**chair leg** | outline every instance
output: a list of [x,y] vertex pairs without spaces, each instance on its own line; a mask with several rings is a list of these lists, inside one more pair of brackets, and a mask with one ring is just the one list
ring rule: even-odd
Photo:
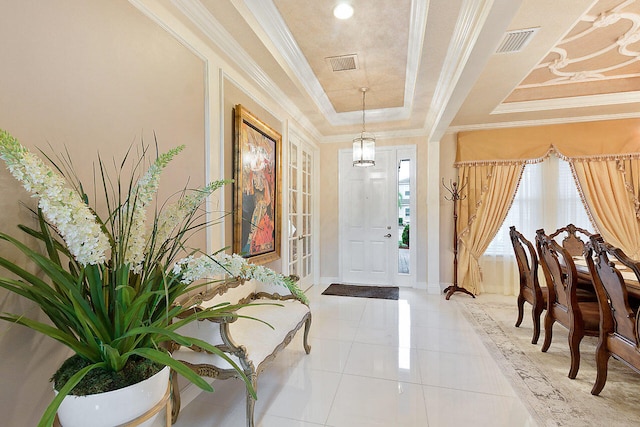
[[309,354],[311,350],[311,347],[308,342],[308,336],[311,324],[311,314],[310,312],[307,319],[305,322],[305,327],[303,339],[303,346],[305,350],[306,354]]
[[605,385],[607,379],[608,367],[608,361],[610,357],[610,353],[605,347],[602,342],[599,342],[596,351],[596,356],[597,374],[595,382],[591,392],[592,395],[598,395],[602,390]]
[[[246,423],[247,427],[254,427],[254,416],[255,400],[247,388],[246,395]],[[255,392],[257,393],[257,375],[254,373],[249,376],[252,386]]]
[[569,330],[569,346],[571,357],[571,365],[570,370],[568,376],[571,379],[575,379],[577,375],[579,369],[580,363],[580,352],[579,348],[583,335],[575,331]]
[[180,391],[178,381],[178,377],[177,372],[172,369],[170,371],[171,395],[171,424],[174,424],[177,420],[181,407],[181,402]]
[[515,324],[515,327],[519,327],[523,319],[524,311],[524,305],[525,299],[521,296],[523,295],[519,295],[517,299],[518,315],[517,320]]
[[555,321],[547,312],[547,314],[544,321],[545,337],[541,351],[545,352],[549,349],[552,339],[552,335],[553,325]]
[[540,308],[533,307],[532,310],[533,330],[533,334],[531,343],[533,344],[537,344],[540,334],[540,318],[543,310]]

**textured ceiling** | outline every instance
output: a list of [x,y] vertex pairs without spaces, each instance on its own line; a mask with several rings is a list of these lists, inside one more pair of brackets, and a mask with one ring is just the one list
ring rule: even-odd
[[601,0],[596,3],[576,24],[562,40],[554,46],[551,50],[504,102],[513,102],[626,92],[640,90],[640,6],[637,1]]
[[[338,0],[162,0],[183,13],[182,19],[203,33],[213,47],[239,66],[266,93],[279,98],[292,115],[321,142],[341,141],[361,127],[361,87],[367,87],[367,128],[380,136],[424,135],[435,140],[448,130],[512,126],[631,117],[640,116],[640,65],[637,60],[640,49],[640,0],[348,0],[355,9],[354,17],[346,21],[335,20],[331,12]],[[510,53],[495,53],[507,30],[537,29],[536,33],[521,51]],[[357,69],[333,72],[327,58],[342,55],[356,55]],[[227,34],[233,38],[233,43],[224,42]]]
[[[337,113],[362,109],[360,87],[366,87],[371,89],[367,94],[367,106],[372,109],[400,107],[404,105],[404,90],[406,83],[407,55],[409,32],[411,0],[376,0],[374,8],[370,1],[354,1],[355,13],[353,17],[347,20],[337,20],[332,13],[333,1],[308,1],[302,8],[300,0],[273,0],[276,6],[324,91]],[[327,58],[343,55],[356,55],[356,69],[339,71],[334,71]]]

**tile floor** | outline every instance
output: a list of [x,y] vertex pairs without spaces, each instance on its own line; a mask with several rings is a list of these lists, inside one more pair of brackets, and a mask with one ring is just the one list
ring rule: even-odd
[[[323,286],[314,286],[308,292],[311,302],[313,321],[310,334],[311,354],[306,355],[302,347],[301,332],[258,378],[258,399],[255,409],[256,426],[265,427],[305,427],[320,426],[343,427],[408,427],[487,426],[496,427],[531,426],[535,423],[477,337],[454,301],[446,301],[443,296],[410,289],[401,289],[399,301],[321,295]],[[182,409],[175,427],[245,427],[245,398],[243,384],[240,380],[214,381],[214,394],[202,393]],[[469,298],[457,293],[453,298]]]

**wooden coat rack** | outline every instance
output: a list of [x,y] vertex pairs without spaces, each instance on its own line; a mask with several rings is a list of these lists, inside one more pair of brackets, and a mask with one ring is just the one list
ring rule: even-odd
[[475,298],[474,294],[463,287],[458,287],[458,263],[457,259],[458,249],[458,239],[457,220],[458,216],[457,212],[458,202],[465,199],[467,196],[462,195],[462,191],[466,185],[466,183],[459,187],[458,182],[450,180],[450,185],[447,187],[444,182],[444,178],[443,177],[442,182],[443,187],[450,193],[449,197],[445,196],[446,201],[447,200],[453,201],[453,218],[454,222],[453,245],[454,261],[453,259],[454,272],[453,285],[445,288],[443,292],[446,293],[446,300],[449,300],[451,296],[456,292],[463,292]]

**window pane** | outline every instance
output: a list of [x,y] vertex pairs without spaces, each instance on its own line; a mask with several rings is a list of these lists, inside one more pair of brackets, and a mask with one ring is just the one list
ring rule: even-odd
[[529,239],[534,235],[536,230],[542,227],[543,207],[541,202],[542,192],[542,169],[541,164],[531,164],[525,166],[524,172],[512,205],[502,226],[485,252],[487,254],[498,254],[509,253],[513,251],[509,237],[509,227],[515,225],[518,230]]
[[503,224],[486,251],[486,255],[512,254],[513,250],[509,237],[509,227],[513,225],[530,241],[534,242],[536,230],[543,228],[550,233],[570,223],[593,232],[593,229],[577,189],[569,163],[552,156],[541,163],[526,166],[511,208]]
[[562,160],[558,160],[558,195],[557,224],[554,230],[570,223],[572,223],[578,227],[586,229],[592,233],[594,230],[579,194],[569,163]]

